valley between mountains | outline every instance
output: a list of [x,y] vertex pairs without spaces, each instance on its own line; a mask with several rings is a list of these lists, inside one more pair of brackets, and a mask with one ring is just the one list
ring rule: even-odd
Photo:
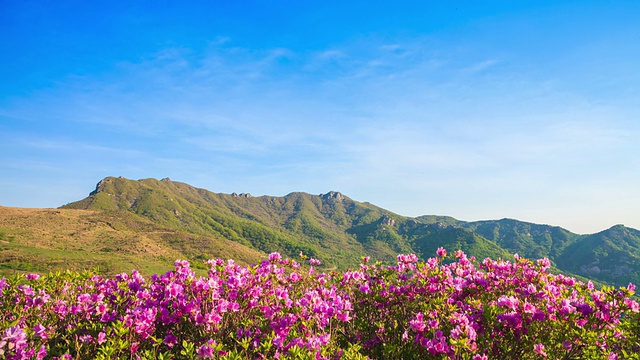
[[22,271],[43,273],[66,269],[81,270],[98,268],[102,272],[110,274],[137,269],[146,274],[162,273],[170,269],[176,259],[188,259],[194,268],[205,271],[203,260],[214,258],[232,259],[241,264],[258,263],[273,251],[295,259],[301,254],[320,259],[325,270],[355,268],[364,256],[371,256],[373,260],[392,263],[398,254],[414,253],[424,260],[435,255],[435,250],[442,246],[450,252],[461,250],[477,258],[512,259],[514,253],[533,259],[549,257],[556,271],[600,283],[619,286],[640,282],[640,231],[619,224],[595,234],[575,234],[563,228],[508,219],[467,222],[444,216],[425,215],[414,218],[402,216],[368,203],[357,202],[338,192],[315,195],[297,192],[281,197],[216,193],[167,179],[132,180],[119,177],[108,177],[100,181],[87,198],[53,209],[31,209],[0,207],[0,276]]

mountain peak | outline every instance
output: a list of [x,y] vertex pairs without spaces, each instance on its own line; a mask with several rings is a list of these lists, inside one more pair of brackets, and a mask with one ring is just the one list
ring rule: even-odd
[[[95,195],[99,193],[104,191],[107,185],[113,182],[116,178],[114,177],[108,176],[110,177],[106,177],[98,182],[96,185],[95,190],[89,193],[91,194],[88,195]],[[125,178],[121,176],[117,178],[121,180]]]
[[338,201],[340,201],[344,200],[344,196],[339,192],[334,191],[330,191],[327,193],[318,195],[322,198],[326,200],[329,199],[334,199]]
[[608,229],[603,231],[597,234],[599,234],[606,235],[610,237],[626,237],[632,235],[636,236],[640,236],[640,232],[638,230],[624,226],[623,224],[617,224]]

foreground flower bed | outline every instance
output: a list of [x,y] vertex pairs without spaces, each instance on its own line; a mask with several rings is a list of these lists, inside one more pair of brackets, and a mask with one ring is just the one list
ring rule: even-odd
[[89,273],[64,272],[41,277],[35,274],[0,279],[0,359],[109,359],[116,358],[185,359],[202,358],[225,359],[497,359],[621,359],[638,358],[640,331],[639,304],[631,298],[635,287],[594,289],[592,284],[547,272],[549,261],[545,259],[534,262],[516,257],[514,262],[486,259],[480,263],[460,252],[448,258],[444,249],[439,249],[437,256],[422,263],[415,255],[399,255],[397,265],[368,264],[366,257],[358,270],[324,273],[317,271],[319,260],[311,259],[303,265],[274,253],[259,265],[247,267],[237,265],[233,261],[209,260],[208,276],[197,277],[186,261],[176,261],[175,270],[146,279],[136,271],[107,278]]

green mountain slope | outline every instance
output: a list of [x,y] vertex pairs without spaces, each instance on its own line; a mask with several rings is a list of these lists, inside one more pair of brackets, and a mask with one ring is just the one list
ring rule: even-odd
[[595,278],[607,283],[611,283],[620,286],[626,285],[630,282],[640,285],[640,231],[620,225],[616,225],[609,229],[598,233],[582,237],[567,248],[557,259],[557,263],[563,264],[563,269],[590,278]]
[[577,240],[581,236],[556,226],[535,224],[512,219],[490,220],[471,222],[459,221],[450,217],[423,216],[416,218],[421,222],[429,224],[436,223],[466,229],[493,241],[501,247],[511,253],[517,253],[521,256],[535,259],[545,257],[553,259],[560,255],[565,248]]
[[[145,226],[151,229],[143,234],[155,244],[165,250],[164,259],[178,254],[189,260],[213,257],[232,257],[249,262],[276,250],[290,257],[297,257],[299,253],[321,259],[327,269],[355,267],[363,256],[370,256],[377,260],[393,263],[398,253],[415,253],[423,258],[431,257],[440,245],[450,252],[460,249],[477,258],[511,258],[513,253],[530,258],[549,257],[559,271],[586,276],[596,280],[619,284],[640,280],[640,238],[638,231],[619,226],[594,235],[579,235],[558,227],[529,223],[511,219],[467,222],[450,217],[429,215],[413,218],[405,217],[367,203],[357,202],[337,192],[315,195],[297,192],[281,197],[266,196],[254,197],[248,194],[219,194],[168,179],[153,179],[131,180],[123,178],[107,177],[100,182],[87,198],[63,206],[60,211],[90,211],[96,218],[115,217],[121,222],[121,245],[93,247],[91,251],[101,254],[111,251],[116,254],[136,245],[123,240],[142,236],[135,230]],[[159,251],[149,247],[147,259],[160,259]],[[15,229],[7,232],[0,226],[0,236],[15,236]],[[73,233],[80,239],[84,235]],[[232,256],[229,249],[235,249]]]
[[358,203],[336,192],[332,192],[318,196],[302,193],[292,193],[283,197],[253,197],[247,194],[218,194],[167,179],[160,180],[150,179],[136,181],[112,177],[102,180],[88,198],[62,206],[66,209],[111,210],[124,210],[147,218],[161,225],[195,234],[220,237],[237,242],[264,253],[279,251],[289,256],[296,256],[301,253],[321,259],[328,265],[344,268],[357,265],[362,257],[368,255],[384,261],[393,260],[398,253],[412,251],[392,228],[381,223],[383,218],[396,219],[402,223],[405,218],[369,204]]
[[137,181],[111,177],[102,180],[88,197],[80,201],[65,205],[64,209],[109,210],[127,211],[147,218],[158,224],[190,233],[225,238],[265,253],[276,251],[295,257],[301,252],[306,255],[320,258],[329,267],[347,268],[357,266],[362,256],[372,256],[375,260],[393,262],[398,254],[414,252],[425,258],[433,255],[438,247],[442,246],[451,251],[461,249],[480,257],[512,257],[494,242],[467,230],[427,228],[415,220],[395,214],[370,204],[357,202],[337,192],[315,195],[303,193],[292,193],[283,197],[253,197],[247,194],[219,194],[167,179],[160,180],[146,179]]
[[463,227],[494,241],[502,247],[512,253],[517,253],[522,256],[530,258],[538,258],[547,257],[554,259],[562,253],[565,248],[577,240],[580,236],[559,227],[535,224],[509,219],[503,219],[494,221],[481,221],[470,223],[466,223]]
[[470,231],[494,242],[510,254],[517,253],[521,256],[533,259],[548,257],[559,271],[619,286],[626,285],[630,282],[637,283],[640,279],[640,231],[618,225],[599,233],[590,235],[580,235],[556,226],[543,225],[508,219],[467,222],[444,216],[420,216],[416,220],[426,224],[436,224]]
[[413,222],[409,222],[406,226],[406,232],[408,240],[418,256],[425,258],[432,257],[438,248],[442,247],[450,251],[462,250],[466,253],[480,259],[488,258],[496,259],[500,258],[507,259],[512,259],[513,255],[494,242],[478,234],[464,228],[445,225],[441,222],[430,224],[424,224]]

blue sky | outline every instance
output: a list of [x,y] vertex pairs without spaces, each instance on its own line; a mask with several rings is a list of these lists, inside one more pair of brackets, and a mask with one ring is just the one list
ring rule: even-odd
[[168,177],[216,192],[282,196],[297,190],[317,195],[334,189],[358,201],[367,201],[405,216],[436,214],[470,220],[509,218],[561,226],[578,233],[593,233],[620,223],[640,229],[640,1],[273,1],[5,1],[0,2],[0,183],[0,206],[55,207],[83,198],[106,176],[123,176],[131,179]]

